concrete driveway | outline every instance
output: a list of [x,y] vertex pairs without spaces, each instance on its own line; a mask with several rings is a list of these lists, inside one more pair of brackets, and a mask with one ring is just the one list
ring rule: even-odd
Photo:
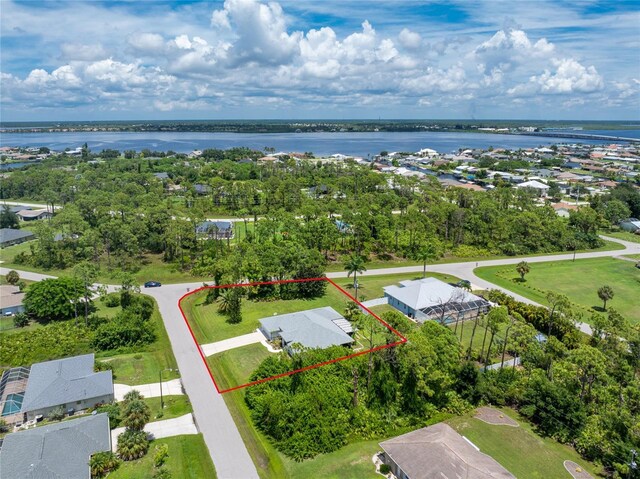
[[205,356],[210,356],[214,354],[244,346],[262,342],[266,339],[263,334],[257,331],[256,332],[243,335],[220,341],[203,345],[200,345]]
[[184,395],[180,378],[168,381],[162,382],[162,392],[160,388],[160,383],[155,383],[131,386],[123,384],[114,383],[114,396],[117,401],[121,401],[126,393],[132,390],[136,390],[142,394],[144,398],[159,397],[161,392],[163,396],[178,395]]
[[[143,430],[153,439],[158,439],[180,435],[199,434],[191,413],[184,415],[176,418],[152,422],[148,423]],[[124,426],[111,430],[112,446],[112,450],[116,452],[117,446],[117,438],[125,430]]]

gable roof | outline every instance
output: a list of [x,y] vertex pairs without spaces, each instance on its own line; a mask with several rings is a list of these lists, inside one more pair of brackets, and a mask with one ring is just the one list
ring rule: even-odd
[[4,439],[0,453],[0,477],[12,478],[47,479],[90,479],[89,459],[93,453],[111,450],[110,432],[108,415],[104,413],[34,428],[7,435]]
[[32,365],[22,405],[22,413],[56,406],[77,401],[113,394],[112,371],[94,372],[94,353],[34,364]]
[[31,238],[35,238],[34,232],[23,230],[19,230],[7,228],[2,228],[0,231],[0,244],[2,244],[20,239]]
[[400,281],[401,286],[392,285],[383,288],[384,292],[415,310],[420,310],[452,301],[459,303],[464,303],[474,301],[483,301],[481,298],[469,292],[462,288],[452,286],[442,281],[435,278],[422,278],[424,279],[409,281]]
[[197,233],[222,232],[227,231],[232,229],[233,223],[229,221],[211,221],[207,220],[199,224],[196,229]]
[[346,319],[331,307],[324,307],[310,310],[274,316],[261,319],[260,322],[263,328],[271,332],[278,332],[285,344],[299,343],[306,347],[313,348],[325,348],[336,345],[350,344],[354,340],[345,332],[351,324],[345,325]]
[[528,181],[518,184],[517,187],[524,188],[546,189],[549,189],[549,186],[545,184],[535,180],[530,180],[532,181]]
[[447,424],[440,423],[390,439],[379,444],[385,452],[404,472],[411,479],[424,479],[437,477],[443,479],[457,479],[463,477],[467,479],[516,479],[513,475],[492,458],[477,450],[474,446]]

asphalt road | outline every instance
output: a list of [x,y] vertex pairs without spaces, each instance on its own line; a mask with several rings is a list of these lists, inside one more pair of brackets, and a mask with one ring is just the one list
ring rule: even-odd
[[[184,386],[192,404],[197,425],[202,433],[214,463],[218,477],[222,479],[258,479],[258,474],[225,403],[222,396],[218,394],[178,308],[178,300],[187,292],[187,288],[192,291],[203,284],[199,282],[167,285],[157,288],[149,288],[142,291],[156,299],[176,358]],[[531,304],[535,302],[497,286],[476,276],[473,271],[477,267],[516,264],[524,260],[530,263],[569,260],[573,258],[573,253],[569,254],[510,258],[505,259],[431,265],[426,266],[428,271],[448,274],[471,281],[473,285],[483,289],[499,289],[508,293],[520,301]],[[617,242],[625,246],[624,250],[579,253],[575,255],[576,259],[607,257],[632,254],[640,254],[640,244],[604,237],[611,241]],[[384,275],[403,273],[422,272],[423,266],[402,267],[373,269],[362,272],[362,276]],[[18,271],[22,278],[33,280],[47,279],[52,276],[42,274]],[[328,278],[346,278],[346,271],[327,273]],[[591,330],[587,324],[577,324],[584,333],[591,334]],[[10,269],[0,267],[0,274],[5,275]]]

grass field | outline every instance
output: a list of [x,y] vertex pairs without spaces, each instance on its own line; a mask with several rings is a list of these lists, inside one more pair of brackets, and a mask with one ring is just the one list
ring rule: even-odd
[[250,376],[260,363],[271,354],[262,344],[257,343],[225,351],[211,356],[207,358],[207,362],[213,374],[220,389],[226,389],[243,384],[248,382]]
[[226,317],[218,312],[216,304],[205,305],[206,291],[200,292],[189,296],[182,301],[181,305],[186,314],[197,341],[201,345],[253,332],[259,327],[259,319],[278,314],[283,314],[321,307],[330,306],[339,312],[343,311],[348,301],[347,297],[328,283],[324,297],[308,300],[251,301],[244,299],[242,303],[242,322],[237,324],[231,324],[226,321]]
[[640,243],[640,235],[635,234],[625,231],[621,231],[617,232],[603,232],[604,235],[631,242]]
[[[187,395],[171,395],[163,397],[164,405],[164,409],[161,409],[161,402],[159,397],[149,398],[144,398],[144,402],[149,406],[151,414],[151,421],[163,420],[180,417],[193,411],[189,399]],[[162,415],[159,414],[162,410]]]
[[515,281],[518,277],[514,266],[481,267],[475,270],[476,274],[482,278],[542,304],[548,304],[545,297],[548,290],[565,294],[586,313],[584,320],[588,321],[591,312],[601,310],[602,303],[597,294],[598,288],[604,285],[612,286],[615,295],[613,299],[607,303],[607,307],[613,307],[633,323],[640,323],[640,308],[638,308],[638,291],[640,291],[640,269],[636,268],[633,262],[610,258],[581,259],[583,260],[536,263],[530,264],[531,271],[527,274],[525,284]]
[[292,479],[320,478],[327,479],[378,479],[382,477],[376,473],[372,458],[380,450],[379,443],[383,440],[372,440],[349,444],[339,450],[332,453],[320,455],[313,459],[301,462],[296,462],[287,458],[283,458],[284,466]]
[[564,460],[574,461],[594,476],[599,472],[595,465],[583,460],[574,449],[549,438],[543,438],[534,433],[528,423],[519,419],[517,413],[504,407],[502,411],[519,422],[519,427],[513,427],[488,424],[472,417],[472,414],[451,419],[447,421],[456,431],[469,439],[484,453],[492,457],[519,479],[567,478],[571,477],[564,467]]
[[216,479],[216,473],[207,448],[201,434],[195,435],[183,435],[151,441],[149,452],[141,459],[122,463],[118,469],[109,474],[109,479],[148,479],[152,477],[154,472],[153,460],[155,447],[162,444],[167,444],[169,449],[169,455],[164,466],[170,471],[172,478],[179,479]]

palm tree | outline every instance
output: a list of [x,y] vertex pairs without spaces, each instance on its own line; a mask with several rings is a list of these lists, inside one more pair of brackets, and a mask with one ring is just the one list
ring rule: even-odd
[[344,317],[349,320],[353,320],[358,317],[360,313],[360,309],[356,302],[351,301],[346,304],[344,313]]
[[363,257],[359,255],[351,254],[345,263],[345,269],[348,273],[349,278],[353,272],[354,278],[355,299],[357,300],[358,289],[357,278],[357,274],[362,273],[367,270],[364,265],[365,261]]
[[607,301],[611,300],[614,296],[614,292],[612,288],[608,285],[604,285],[598,289],[597,293],[599,297],[603,302],[603,309],[606,310],[606,307]]
[[91,456],[89,465],[90,465],[92,479],[101,478],[107,475],[109,472],[118,468],[120,464],[119,459],[110,450],[105,452],[99,452]]
[[148,452],[149,442],[147,435],[144,431],[135,431],[127,429],[118,436],[118,442],[117,451],[120,458],[126,461],[134,460],[143,456]]
[[516,265],[516,270],[520,276],[520,280],[523,282],[525,281],[524,276],[530,272],[530,267],[526,261],[522,261]]
[[219,294],[218,299],[217,297],[218,312],[222,314],[228,313],[231,309],[233,300],[231,290],[227,289]]
[[135,431],[142,431],[150,418],[150,410],[147,404],[141,400],[137,399],[131,401],[126,404],[122,414],[123,419],[122,422],[127,429]]
[[437,251],[433,245],[427,245],[420,249],[415,255],[415,259],[423,262],[423,278],[427,277],[426,276],[426,268],[427,262],[437,257]]
[[135,400],[143,400],[143,396],[138,390],[134,389],[130,390],[132,391],[127,392],[124,396],[122,401],[124,406],[125,404],[129,402]]

